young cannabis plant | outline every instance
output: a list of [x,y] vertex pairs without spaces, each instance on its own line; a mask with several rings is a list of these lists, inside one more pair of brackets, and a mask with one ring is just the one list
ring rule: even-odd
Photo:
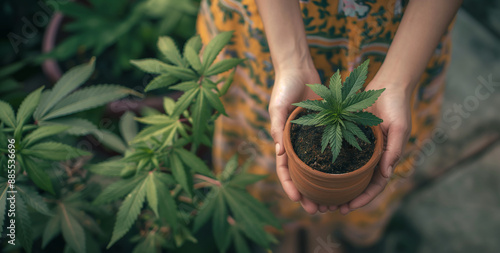
[[362,88],[367,76],[369,60],[367,60],[356,68],[342,84],[341,77],[338,70],[330,79],[330,83],[329,88],[321,84],[307,84],[314,92],[320,96],[324,100],[308,100],[293,104],[293,105],[319,112],[314,114],[308,114],[290,122],[303,125],[326,126],[323,133],[321,147],[322,153],[329,144],[333,156],[332,163],[334,163],[340,152],[343,140],[345,140],[351,145],[360,150],[362,149],[357,142],[355,136],[367,143],[370,142],[358,125],[369,126],[374,126],[379,124],[383,121],[371,113],[362,110],[371,106],[378,98],[385,89],[356,92]]

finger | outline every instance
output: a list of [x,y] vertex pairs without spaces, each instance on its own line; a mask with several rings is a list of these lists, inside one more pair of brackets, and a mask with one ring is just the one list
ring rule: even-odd
[[404,124],[399,125],[390,126],[388,131],[387,138],[386,146],[380,161],[380,168],[383,176],[388,178],[392,175],[393,169],[397,164],[401,157],[404,147],[408,141],[409,133],[409,128]]
[[301,195],[295,186],[290,176],[287,163],[287,156],[288,155],[285,154],[281,155],[277,155],[276,158],[276,164],[277,168],[276,169],[278,177],[281,183],[283,189],[287,195],[292,201],[296,202],[300,200],[301,199]]
[[348,207],[351,210],[357,209],[366,205],[370,202],[378,195],[383,191],[388,182],[389,178],[384,177],[381,173],[379,169],[377,169],[375,173],[376,173],[372,178],[372,179],[368,186],[362,194],[357,197],[353,200],[349,202]]
[[303,196],[300,202],[304,210],[308,213],[312,215],[316,213],[318,210],[318,205],[310,200],[304,197]]
[[328,207],[329,211],[334,212],[332,211],[336,211],[338,208],[338,206],[336,205],[331,205],[329,206]]
[[271,109],[270,111],[271,127],[271,135],[274,141],[276,148],[276,152],[278,155],[282,155],[285,151],[283,144],[283,132],[285,125],[287,117],[288,116],[286,110],[278,109]]
[[320,211],[318,212],[325,213],[327,210],[328,212],[328,206],[324,205],[319,205],[318,210]]
[[342,215],[345,215],[349,213],[350,211],[348,204],[344,204],[340,206],[339,211]]

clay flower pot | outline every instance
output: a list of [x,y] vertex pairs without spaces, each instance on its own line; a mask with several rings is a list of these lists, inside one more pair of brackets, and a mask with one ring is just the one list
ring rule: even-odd
[[288,165],[291,178],[298,190],[306,197],[319,204],[328,205],[338,205],[346,203],[358,196],[363,192],[371,180],[375,167],[377,166],[383,151],[383,135],[379,126],[371,127],[375,137],[375,145],[374,152],[370,159],[365,165],[358,169],[348,173],[340,174],[330,174],[315,170],[304,163],[297,155],[293,149],[290,137],[291,123],[304,108],[297,107],[288,118],[284,132],[284,145],[288,158]]

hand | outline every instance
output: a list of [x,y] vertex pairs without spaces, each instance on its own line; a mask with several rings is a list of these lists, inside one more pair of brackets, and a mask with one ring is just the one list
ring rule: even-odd
[[380,126],[385,140],[384,151],[378,166],[374,172],[371,181],[363,193],[348,203],[344,204],[340,207],[340,213],[346,215],[351,211],[357,209],[366,205],[382,192],[387,184],[395,168],[401,157],[405,146],[408,141],[411,130],[410,101],[410,94],[408,86],[397,84],[389,84],[376,81],[372,81],[364,90],[372,90],[386,88],[374,105],[366,110],[371,112],[383,120]]
[[269,111],[271,120],[271,134],[274,140],[276,147],[276,171],[283,188],[285,192],[292,201],[299,201],[303,207],[308,213],[313,214],[318,211],[325,212],[328,210],[328,206],[320,206],[301,195],[291,180],[287,163],[288,162],[283,143],[283,131],[288,117],[295,107],[291,104],[307,99],[313,99],[320,98],[304,84],[310,84],[321,83],[316,69],[287,69],[277,72],[269,107]]

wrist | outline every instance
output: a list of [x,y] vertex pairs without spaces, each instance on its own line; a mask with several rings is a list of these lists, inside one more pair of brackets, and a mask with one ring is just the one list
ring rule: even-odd
[[373,90],[381,89],[385,88],[387,90],[384,92],[389,92],[393,93],[398,94],[403,97],[409,98],[411,95],[414,89],[415,85],[408,81],[403,79],[387,78],[380,78],[376,76],[369,84],[366,89]]

